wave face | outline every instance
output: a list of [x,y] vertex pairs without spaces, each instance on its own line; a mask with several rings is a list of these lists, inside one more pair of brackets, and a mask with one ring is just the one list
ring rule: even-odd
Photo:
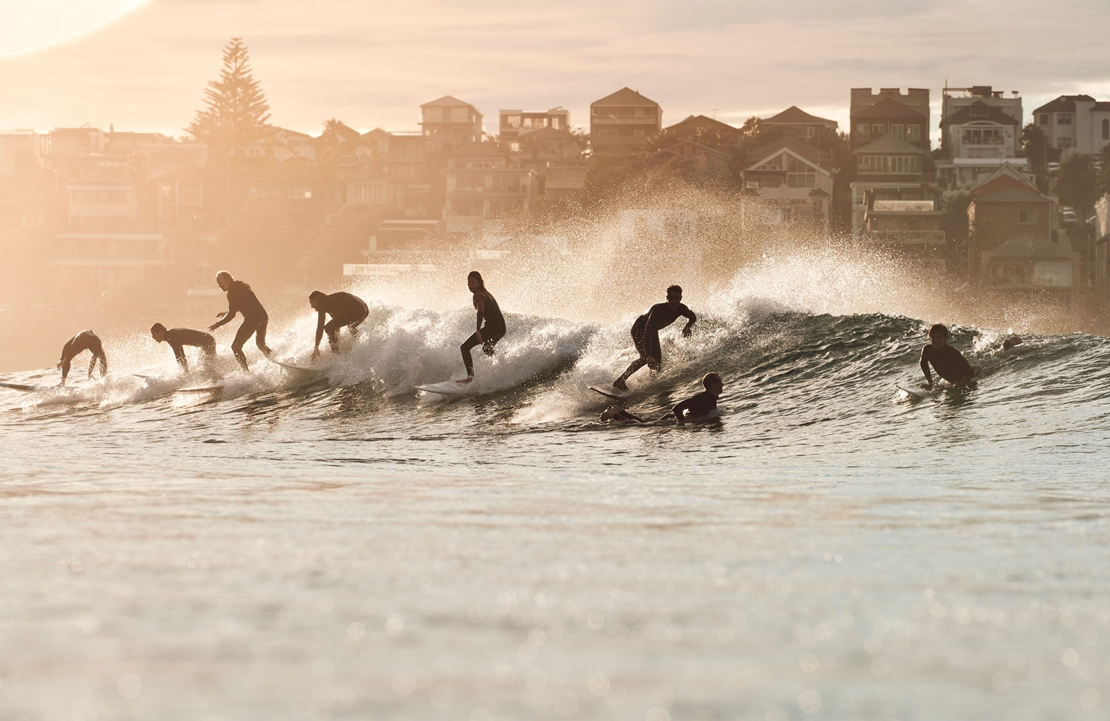
[[[580,718],[584,719],[995,718],[1003,707],[1015,718],[1097,717],[1110,696],[1110,622],[1106,467],[1110,397],[1110,343],[1093,335],[1054,332],[1031,316],[959,304],[892,265],[817,251],[759,259],[734,277],[687,288],[687,302],[700,316],[692,338],[664,329],[662,373],[634,375],[629,410],[651,419],[694,392],[710,370],[725,378],[719,420],[686,426],[606,424],[597,419],[609,402],[586,385],[611,381],[634,357],[628,329],[647,301],[628,302],[624,284],[568,289],[552,270],[551,295],[529,294],[527,284],[496,289],[509,326],[492,359],[476,352],[473,392],[458,399],[420,394],[411,387],[463,375],[458,345],[473,331],[474,312],[443,288],[444,307],[423,307],[402,293],[373,295],[370,317],[334,358],[326,348],[315,373],[284,370],[247,347],[252,373],[237,373],[221,333],[222,393],[174,393],[212,380],[180,374],[169,350],[142,334],[105,338],[112,374],[90,383],[78,358],[69,390],[28,393],[1,389],[0,560],[5,569],[0,636],[20,662],[0,662],[5,708],[13,717],[192,718]],[[982,370],[975,387],[911,401],[895,387],[920,382],[919,357],[929,322],[948,321],[954,345]],[[311,352],[315,318],[304,314],[270,323],[278,357],[304,363]],[[6,382],[53,384],[53,369],[11,374]],[[998,348],[1016,327],[1026,342],[1004,354]]]

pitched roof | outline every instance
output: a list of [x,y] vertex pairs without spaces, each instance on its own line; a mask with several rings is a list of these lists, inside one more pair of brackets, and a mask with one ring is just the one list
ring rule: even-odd
[[[941,128],[954,124],[964,124],[977,121],[986,121],[1017,126],[1021,125],[1020,121],[1006,114],[1001,108],[989,106],[980,102],[965,107],[941,120]],[[977,115],[972,114],[972,107],[981,112],[980,108],[986,108],[988,113]]]
[[919,146],[895,137],[891,135],[886,135],[856,149],[852,154],[872,154],[876,153],[889,154],[897,153],[900,154],[920,154],[924,155],[927,151]]
[[747,165],[746,170],[759,170],[755,167],[784,151],[788,151],[797,158],[827,174],[828,171],[820,167],[820,150],[814,146],[800,141],[792,137],[785,137],[754,149],[749,153],[747,157],[759,159]]
[[[975,198],[984,198],[1007,189],[1016,189],[1026,194],[1035,197],[1022,199],[1026,202],[1036,200],[1048,200],[1035,187],[1024,181],[1009,174],[996,173],[984,183],[971,191],[971,195]],[[988,198],[992,201],[1003,199]]]
[[1075,111],[1075,101],[1094,101],[1094,98],[1083,94],[1078,95],[1062,95],[1051,101],[1035,109],[1033,113],[1044,112]]
[[691,115],[681,121],[664,129],[666,131],[680,130],[685,126],[689,126],[695,128],[710,128],[738,135],[740,131],[735,127],[709,117],[702,115]]
[[473,106],[450,95],[446,95],[438,99],[420,105],[421,108],[432,106],[462,106],[474,108]]
[[992,204],[999,203],[1030,203],[1047,204],[1051,202],[1048,198],[1040,194],[1021,187],[1012,186],[1002,188],[991,193],[974,197],[972,203]]
[[891,98],[884,99],[852,114],[853,122],[856,118],[865,119],[903,119],[901,118],[923,120],[926,116],[900,102]]
[[1070,242],[1054,242],[1026,237],[1022,237],[1007,241],[998,247],[983,252],[993,258],[1061,259],[1071,259],[1071,254]]
[[658,107],[657,103],[626,87],[621,89],[605,97],[591,103],[591,107],[598,106],[643,106]]
[[762,120],[762,124],[795,125],[831,124],[835,129],[839,124],[835,121],[815,116],[806,112],[795,106],[791,107],[769,118]]

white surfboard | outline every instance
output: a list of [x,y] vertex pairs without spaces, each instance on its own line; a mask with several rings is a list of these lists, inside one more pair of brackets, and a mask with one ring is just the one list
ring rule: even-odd
[[30,385],[5,382],[0,382],[0,387],[25,392],[34,392],[44,390],[49,387],[44,386]]
[[180,388],[172,391],[177,394],[214,394],[222,392],[225,388],[223,384],[211,385],[213,386],[198,387]]
[[284,368],[292,370],[311,373],[318,372],[323,369],[316,367],[309,367],[298,365],[289,361],[276,360],[270,357],[270,361]]
[[471,384],[452,380],[438,383],[414,386],[416,390],[437,394],[454,396],[468,394],[471,389]]
[[588,389],[607,397],[614,399],[624,399],[632,395],[632,391],[626,389],[624,390],[618,389],[611,384],[596,384],[587,386]]
[[942,389],[935,386],[932,390],[928,390],[918,387],[907,387],[899,385],[896,388],[910,398],[917,400],[922,400],[929,397]]

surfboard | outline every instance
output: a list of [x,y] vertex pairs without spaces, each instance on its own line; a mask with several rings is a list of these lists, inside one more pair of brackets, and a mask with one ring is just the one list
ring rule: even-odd
[[934,386],[933,390],[928,390],[921,388],[908,388],[897,384],[896,388],[903,393],[916,400],[922,400],[929,397],[941,389]]
[[616,388],[611,384],[588,385],[588,389],[607,397],[614,399],[624,399],[632,395],[632,391],[628,390],[621,390]]
[[222,392],[225,388],[225,386],[221,384],[203,387],[180,388],[172,391],[177,394],[197,394],[210,393],[210,394]]
[[438,383],[413,386],[416,390],[443,395],[455,396],[468,394],[471,389],[471,384],[461,382],[453,380]]
[[314,372],[318,372],[323,369],[316,367],[307,367],[295,364],[291,362],[278,360],[271,358],[270,361],[284,368],[297,371],[313,373]]
[[0,387],[25,392],[33,392],[46,389],[46,387],[33,385],[20,384],[5,382],[0,382]]

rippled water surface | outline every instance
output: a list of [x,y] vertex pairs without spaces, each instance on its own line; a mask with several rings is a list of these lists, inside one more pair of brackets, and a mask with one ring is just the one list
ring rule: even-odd
[[[493,366],[481,359],[475,395],[449,401],[417,397],[410,385],[450,378],[466,316],[435,318],[380,306],[372,335],[388,338],[304,378],[258,360],[252,377],[232,376],[221,396],[173,394],[185,382],[166,369],[116,363],[106,383],[79,384],[68,394],[0,392],[0,570],[0,719],[802,719],[1104,719],[1110,708],[1109,344],[1090,335],[1035,336],[1006,356],[994,355],[1001,336],[986,330],[958,328],[951,341],[987,370],[974,389],[910,402],[894,386],[917,381],[923,322],[886,316],[764,312],[732,317],[707,312],[690,342],[665,332],[666,372],[649,384],[645,370],[631,409],[652,416],[697,390],[700,374],[713,369],[725,377],[722,419],[701,425],[625,427],[596,422],[604,400],[584,389],[628,363],[627,330],[520,315]],[[53,380],[47,372],[27,372],[5,380]]]

